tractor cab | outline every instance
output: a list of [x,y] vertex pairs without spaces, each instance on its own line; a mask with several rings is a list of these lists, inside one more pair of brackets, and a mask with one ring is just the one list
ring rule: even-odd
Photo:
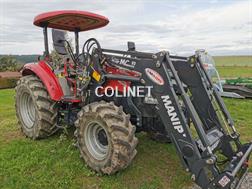
[[[110,22],[106,17],[96,14],[84,11],[63,10],[65,11],[56,11],[44,13],[39,15],[35,17],[34,21],[34,25],[38,26],[43,28],[44,38],[44,44],[45,48],[44,55],[44,60],[51,62],[50,61],[48,39],[48,28],[52,28],[52,35],[53,45],[55,50],[58,55],[62,55],[67,58],[63,59],[61,64],[63,67],[57,65],[58,69],[54,69],[54,73],[58,78],[63,94],[62,100],[67,101],[75,102],[79,102],[81,100],[77,96],[77,81],[76,77],[77,65],[82,53],[79,52],[79,32],[91,30],[99,28],[106,25]],[[74,32],[75,36],[75,52],[73,48],[70,43],[66,38],[66,31]]]

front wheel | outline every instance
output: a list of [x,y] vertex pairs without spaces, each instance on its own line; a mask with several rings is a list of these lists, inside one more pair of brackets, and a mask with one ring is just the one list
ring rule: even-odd
[[138,140],[135,136],[135,126],[132,125],[130,121],[130,116],[124,113],[121,107],[117,107],[112,103],[107,103],[103,101],[92,103],[84,107],[78,114],[78,119],[75,124],[77,129],[76,128],[75,137],[76,135],[81,156],[90,167],[97,172],[107,174],[112,174],[127,167],[135,156],[137,152],[135,148],[137,144]]

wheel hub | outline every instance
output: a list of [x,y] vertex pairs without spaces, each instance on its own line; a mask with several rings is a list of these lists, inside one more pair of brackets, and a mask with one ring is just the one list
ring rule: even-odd
[[86,129],[84,138],[85,142],[86,145],[89,152],[94,158],[98,160],[102,160],[105,159],[108,153],[109,148],[107,134],[104,128],[97,122],[93,122],[89,124]]
[[28,92],[25,92],[21,94],[20,99],[20,113],[23,121],[26,127],[29,129],[33,127],[35,120],[35,113],[36,115],[35,106],[33,100],[31,96]]
[[98,140],[102,145],[107,146],[108,145],[107,136],[104,130],[103,129],[99,131],[98,134]]

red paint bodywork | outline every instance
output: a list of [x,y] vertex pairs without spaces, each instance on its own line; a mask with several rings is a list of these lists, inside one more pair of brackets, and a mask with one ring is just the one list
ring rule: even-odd
[[[103,86],[103,90],[100,91],[101,93],[105,93],[104,92],[107,87],[111,87],[114,89],[116,89],[117,86],[118,91],[122,93],[124,92],[123,90],[125,87],[127,92],[127,88],[130,87],[131,83],[130,81],[111,80],[107,80],[105,84]],[[124,75],[136,77],[140,77],[140,73],[138,73],[134,71],[126,70],[112,67],[108,66],[106,66],[105,69],[107,73],[111,74],[120,75]]]
[[63,10],[61,11],[55,11],[43,13],[35,17],[34,21],[34,25],[41,27],[45,27],[45,25],[50,28],[60,29],[64,30],[73,31],[85,31],[94,29],[102,27],[108,24],[109,22],[108,18],[105,17],[100,15],[85,11],[67,10]]
[[30,63],[25,65],[22,71],[22,75],[27,75],[34,74],[38,77],[40,78],[40,79],[46,87],[49,94],[52,100],[58,101],[62,100],[63,94],[63,92],[58,80],[52,70],[45,62],[46,61],[41,61],[38,63]]
[[[22,71],[22,76],[33,74],[40,78],[40,79],[43,83],[47,89],[48,92],[52,100],[58,101],[63,100],[64,102],[64,95],[61,87],[56,76],[53,72],[51,68],[47,65],[45,61],[41,61],[38,63],[30,63],[25,65]],[[131,82],[127,81],[113,80],[107,80],[103,86],[103,89],[99,91],[101,94],[104,93],[105,89],[108,87],[115,89],[117,88],[119,92],[123,93],[124,91],[123,90],[125,86],[127,92],[127,87],[129,87],[131,83]],[[107,73],[119,75],[126,75],[136,77],[140,77],[140,74],[136,72],[112,67],[106,65],[105,69]],[[80,102],[79,98],[76,102]]]

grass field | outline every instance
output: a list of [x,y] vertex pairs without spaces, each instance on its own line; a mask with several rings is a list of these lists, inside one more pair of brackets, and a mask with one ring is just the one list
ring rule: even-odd
[[215,56],[214,59],[216,63],[217,69],[219,73],[221,78],[227,78],[246,77],[252,77],[252,56]]
[[229,78],[246,77],[252,77],[252,67],[234,67],[228,66],[230,67],[217,67],[217,69],[219,73],[221,78]]
[[137,148],[138,154],[131,166],[124,171],[112,176],[99,176],[85,166],[84,162],[80,159],[78,150],[72,146],[74,139],[71,129],[68,135],[59,134],[48,139],[37,141],[33,141],[24,137],[20,132],[17,125],[15,114],[13,98],[14,94],[14,90],[9,89],[0,91],[0,154],[0,188],[88,188],[93,189],[100,188],[105,189],[116,188],[140,188],[144,189],[167,188],[181,188],[191,182],[190,177],[182,168],[176,155],[175,148],[171,145],[166,145],[157,143],[148,139],[144,134],[138,135],[140,141]]
[[216,63],[216,66],[233,66],[231,67],[240,66],[251,66],[252,68],[252,56],[215,56],[214,59]]

